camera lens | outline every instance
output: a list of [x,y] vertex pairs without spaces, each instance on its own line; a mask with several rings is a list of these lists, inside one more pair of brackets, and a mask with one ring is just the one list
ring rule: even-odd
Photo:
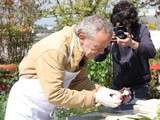
[[124,34],[124,31],[120,30],[118,32],[117,30],[116,36],[120,38],[120,39],[124,39],[127,38],[127,35]]
[[116,33],[114,34],[121,39],[123,39],[127,38],[127,34],[126,36],[124,32],[127,32],[128,31],[126,27],[122,26],[117,26],[119,27],[116,27],[112,30]]

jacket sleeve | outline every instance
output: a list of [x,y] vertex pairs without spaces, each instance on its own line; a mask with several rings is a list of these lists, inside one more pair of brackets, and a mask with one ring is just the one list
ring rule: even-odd
[[139,36],[140,40],[139,46],[137,50],[140,54],[144,55],[149,58],[153,58],[156,54],[156,50],[151,39],[150,33],[148,29],[145,25],[142,25],[141,29],[140,30],[140,38]]
[[45,52],[43,55],[38,58],[36,64],[36,68],[38,76],[38,78],[40,81],[40,83],[45,94],[48,99],[49,102],[55,104],[62,106],[73,108],[71,107],[91,107],[95,105],[95,91],[86,90],[82,90],[82,91],[68,89],[63,87],[64,74],[64,70],[66,62],[66,56],[61,53],[54,50],[54,51],[52,50]]

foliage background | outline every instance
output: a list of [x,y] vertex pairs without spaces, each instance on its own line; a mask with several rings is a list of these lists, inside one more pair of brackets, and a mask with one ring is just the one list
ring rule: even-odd
[[27,52],[30,46],[33,42],[32,35],[32,31],[34,27],[34,22],[42,15],[42,11],[41,7],[43,6],[44,2],[47,2],[47,0],[4,0],[0,0],[0,45],[0,63],[17,63],[21,61],[21,60]]
[[[109,2],[112,4],[111,0],[54,0],[55,4],[48,8],[41,9],[52,1],[48,0],[0,0],[0,57],[0,64],[12,63],[16,63],[18,64],[28,51],[28,50],[33,43],[33,31],[35,27],[34,22],[38,19],[42,17],[53,16],[56,18],[56,26],[54,27],[54,31],[61,29],[63,26],[70,25],[77,23],[81,20],[86,16],[90,15],[95,14],[103,16],[107,20],[109,20],[110,14],[109,6]],[[101,62],[89,61],[88,64],[88,77],[95,82],[99,83],[106,86],[109,86],[112,78],[112,64],[110,54],[105,61]],[[4,90],[0,90],[0,120],[3,120],[7,96],[8,96],[8,91]],[[80,114],[89,110],[71,110],[64,113],[62,108],[62,114],[59,116],[65,116],[65,114],[69,115],[73,113]],[[1,78],[0,80],[9,85],[13,83],[17,80],[16,74],[15,77],[7,78]],[[137,0],[131,0],[138,8],[142,7]],[[0,71],[0,73],[5,74],[4,71]],[[95,110],[94,108],[89,111]],[[149,25],[153,28],[153,25]]]

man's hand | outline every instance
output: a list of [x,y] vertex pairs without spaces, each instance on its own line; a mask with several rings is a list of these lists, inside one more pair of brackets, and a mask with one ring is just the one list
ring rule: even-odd
[[122,98],[121,100],[122,96],[121,93],[118,91],[114,90],[104,87],[100,87],[96,93],[95,96],[96,102],[101,104],[107,107],[112,107],[113,108],[118,107],[122,102]]

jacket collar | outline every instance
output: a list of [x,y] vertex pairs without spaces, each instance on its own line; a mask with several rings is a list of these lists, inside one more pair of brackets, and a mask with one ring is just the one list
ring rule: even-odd
[[[69,61],[66,67],[67,67],[67,70],[71,71],[75,71],[79,70],[79,64],[82,59],[84,55],[84,51],[80,43],[79,38],[75,33],[74,29],[75,25],[74,24],[71,28],[70,26],[69,35],[68,33],[68,29],[67,31],[67,35],[69,39],[67,39],[71,42],[68,42],[68,45],[69,49],[73,49],[69,51],[71,51],[71,53],[69,53],[71,56]],[[71,46],[73,45],[73,47]],[[73,41],[73,44],[72,43]]]

